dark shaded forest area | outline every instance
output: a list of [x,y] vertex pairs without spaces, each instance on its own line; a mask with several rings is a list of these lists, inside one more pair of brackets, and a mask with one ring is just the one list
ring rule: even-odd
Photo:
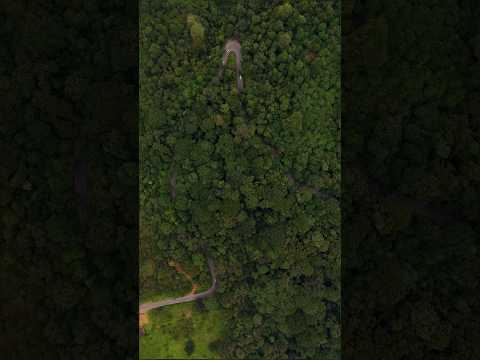
[[133,336],[138,330],[138,290],[136,284],[138,265],[137,247],[138,211],[138,118],[137,109],[138,17],[136,3],[129,1],[18,1],[0,3],[0,156],[0,282],[1,286],[0,329],[0,352],[3,359],[123,359],[136,357],[138,340]]
[[346,360],[399,359],[480,359],[479,332],[480,305],[478,293],[480,266],[478,247],[479,241],[480,117],[480,41],[479,2],[474,0],[428,1],[398,0],[385,2],[369,0],[344,2],[342,19],[342,207],[342,358]]
[[[140,11],[140,293],[181,290],[168,263],[170,259],[200,269],[197,280],[209,284],[206,256],[215,260],[220,286],[215,296],[227,315],[227,333],[222,341],[211,345],[225,358],[272,358],[338,359],[340,349],[340,10],[338,1],[297,1],[293,2],[155,1],[142,0]],[[212,82],[220,67],[224,43],[233,37],[242,44],[242,72],[245,83],[244,92],[237,94],[233,56],[220,82]]]

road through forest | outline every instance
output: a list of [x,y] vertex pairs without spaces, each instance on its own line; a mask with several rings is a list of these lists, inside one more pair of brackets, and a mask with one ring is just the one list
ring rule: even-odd
[[[208,264],[212,279],[212,286],[206,291],[196,294],[191,294],[176,298],[162,300],[154,302],[150,302],[144,303],[139,306],[139,312],[144,313],[150,310],[165,306],[193,301],[206,298],[214,294],[218,286],[215,270],[215,267],[212,259],[208,259]],[[224,49],[224,53],[222,61],[222,66],[218,75],[217,79],[220,79],[223,74],[224,68],[227,63],[228,58],[231,53],[235,53],[236,61],[237,89],[240,93],[243,89],[243,79],[241,73],[241,44],[236,40],[228,40]],[[174,188],[175,181],[171,181],[171,184]],[[175,188],[171,193],[175,194]]]
[[[208,297],[214,294],[218,286],[213,261],[209,258],[208,264],[212,278],[212,286],[204,292],[196,294],[191,294],[177,298],[167,299],[155,302],[142,303],[139,308],[141,313],[157,308],[170,305],[194,301]],[[236,62],[237,89],[239,94],[244,88],[243,78],[241,74],[241,44],[236,40],[228,40],[225,45],[224,50],[221,67],[217,76],[214,81],[220,80],[222,76],[230,54],[235,54]],[[333,198],[338,198],[338,195],[333,192],[322,191],[321,189],[314,187],[310,188],[314,194],[324,199]],[[176,192],[176,180],[175,171],[173,171],[170,180],[172,198],[175,198]],[[262,138],[262,141],[267,145],[272,148],[273,157],[278,157],[280,152],[271,144]],[[296,187],[302,186],[294,179],[292,174],[288,172],[288,176]]]

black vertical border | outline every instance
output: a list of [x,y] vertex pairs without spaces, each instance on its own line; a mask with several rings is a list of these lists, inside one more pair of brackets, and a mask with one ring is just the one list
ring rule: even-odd
[[479,272],[480,104],[480,41],[479,2],[467,0],[437,1],[345,1],[342,5],[342,191],[343,197],[342,222],[342,347],[344,360],[355,359],[479,359]]
[[60,1],[20,1],[3,2],[0,6],[0,151],[1,155],[0,176],[0,295],[0,351],[2,359],[133,359],[138,357],[138,46],[138,2],[121,0],[61,2]]

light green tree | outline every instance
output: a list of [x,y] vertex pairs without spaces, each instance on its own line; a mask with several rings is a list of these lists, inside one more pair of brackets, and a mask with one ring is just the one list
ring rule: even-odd
[[197,16],[193,15],[188,15],[187,18],[187,25],[190,31],[190,33],[193,43],[194,48],[199,48],[203,47],[205,35],[205,30],[200,20]]

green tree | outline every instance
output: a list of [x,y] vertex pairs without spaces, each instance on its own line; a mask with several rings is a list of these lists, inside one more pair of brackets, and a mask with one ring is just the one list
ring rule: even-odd
[[187,25],[189,29],[192,41],[193,41],[193,45],[195,48],[199,48],[203,47],[204,43],[205,34],[205,30],[200,20],[197,16],[191,14],[187,16]]
[[189,339],[186,343],[184,349],[188,356],[191,356],[193,353],[195,349],[195,345],[192,339]]
[[278,37],[279,45],[280,45],[282,49],[286,49],[290,46],[292,39],[292,37],[290,33],[288,32],[281,32]]
[[203,47],[204,42],[205,32],[204,28],[201,24],[196,22],[192,26],[190,30],[190,32],[193,42],[194,47],[199,48]]
[[286,2],[286,3],[282,5],[277,7],[276,12],[277,15],[281,18],[287,18],[293,14],[294,10],[293,6],[288,2]]

